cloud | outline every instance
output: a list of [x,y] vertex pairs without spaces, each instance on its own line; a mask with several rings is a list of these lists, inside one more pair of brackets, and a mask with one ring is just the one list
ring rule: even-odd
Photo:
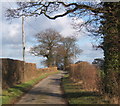
[[[33,17],[25,18],[24,27],[26,39],[26,62],[35,62],[38,64],[40,64],[40,61],[41,61],[45,58],[40,57],[40,58],[33,56],[30,54],[29,53],[30,47],[34,46],[37,43],[35,38],[34,35],[46,29],[51,28],[55,29],[61,34],[64,36],[68,36],[75,35],[76,37],[76,31],[77,30],[73,29],[72,22],[73,22],[70,17],[64,16],[66,17],[59,18],[55,20],[51,20],[42,15],[39,17]],[[22,60],[22,33],[21,26],[22,28],[21,21],[21,17],[20,19],[16,19],[11,22],[11,23],[5,20],[5,18],[2,13],[3,20],[0,20],[0,24],[2,24],[2,55],[0,51],[0,56],[3,57],[8,57],[17,59],[21,59]],[[86,36],[86,33],[80,32],[79,31],[78,36],[79,40],[78,41],[79,46],[83,51],[79,57],[76,61],[78,60],[82,60],[91,61],[95,58],[98,57],[102,57],[103,53],[100,51],[96,51],[92,49],[92,46],[90,42],[90,38]],[[3,5],[2,7],[6,8],[8,5],[8,7],[10,6],[9,3],[3,3]],[[85,22],[81,19],[77,20],[76,19],[76,23],[81,23]],[[1,36],[0,38],[1,40]],[[38,65],[40,66],[42,65]],[[5,9],[4,10],[5,12]]]
[[3,45],[10,44],[21,44],[21,38],[22,40],[21,33],[21,28],[20,24],[16,23],[17,24],[8,24],[2,23],[2,32],[3,30],[2,35],[2,43]]
[[55,20],[51,20],[42,15],[41,17],[35,18],[28,18],[26,19],[26,23],[29,27],[33,27],[33,31],[35,32],[35,31],[39,32],[49,28],[52,28],[58,31],[59,32],[64,36],[70,36],[75,32],[75,28],[74,30],[72,26],[71,22],[72,24],[71,18],[67,17],[67,16],[59,18]]
[[83,52],[80,54],[79,59],[78,57],[76,61],[80,61],[79,60],[91,62],[96,58],[103,58],[104,56],[103,50],[101,49],[96,50],[92,47],[92,43],[91,43],[93,40],[93,38],[89,36],[85,35],[87,36],[81,36],[79,39],[78,44],[81,50],[82,48]]
[[63,37],[72,36],[75,31],[72,27],[71,22],[72,24],[71,18],[70,18],[66,16],[67,17],[63,17],[56,20],[56,23],[58,24],[54,25],[55,28],[56,26],[58,30],[59,29],[61,35],[65,36]]

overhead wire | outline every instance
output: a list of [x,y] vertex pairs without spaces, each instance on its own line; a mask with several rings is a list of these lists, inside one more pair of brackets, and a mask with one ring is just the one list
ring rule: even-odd
[[[40,32],[39,29],[35,28],[37,27],[32,27],[34,26],[30,24],[26,21],[24,22],[26,23],[33,29],[35,30],[34,31]],[[15,8],[14,7],[12,3],[13,2],[15,1],[11,0],[11,1],[8,0],[8,3],[11,9]],[[51,26],[52,26],[50,21],[49,24]]]
[[32,25],[26,21],[25,23],[30,27],[36,32],[40,32],[40,30],[35,27],[32,26],[34,25]]
[[[25,21],[25,24],[26,24],[34,30],[34,32],[40,32],[40,30],[35,27],[33,27],[33,25],[30,24],[29,22]],[[11,0],[11,1],[8,0],[8,2],[7,2],[9,4],[9,7],[12,9],[14,8],[13,4],[12,4],[13,1]],[[52,26],[50,22],[50,26]],[[25,18],[25,19],[27,19]],[[12,1],[12,2],[11,2]]]
[[12,10],[14,7],[12,3],[11,5],[12,2],[8,0],[8,2],[7,2],[9,5]]
[[[39,29],[38,30],[35,26],[34,28],[33,25],[32,25],[27,21],[25,21],[25,23],[27,26],[32,28],[34,32],[40,32]],[[8,0],[7,4],[8,2],[8,7],[6,8],[14,9],[15,8],[14,3],[15,2],[11,1]],[[25,17],[25,19],[26,19],[26,18]],[[26,51],[26,53],[27,53],[27,52]]]

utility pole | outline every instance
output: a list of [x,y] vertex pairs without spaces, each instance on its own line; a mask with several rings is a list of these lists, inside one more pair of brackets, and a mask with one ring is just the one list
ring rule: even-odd
[[25,38],[24,25],[24,17],[22,17],[22,41],[23,53],[23,60],[25,63]]
[[21,79],[22,83],[24,81],[24,77],[25,65],[25,38],[24,25],[24,17],[22,17],[22,42],[23,54],[22,52],[23,58],[23,74],[22,72],[23,76],[22,74],[22,81]]

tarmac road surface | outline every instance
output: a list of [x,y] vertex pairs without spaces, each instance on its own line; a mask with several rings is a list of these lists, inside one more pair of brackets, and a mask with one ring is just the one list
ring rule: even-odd
[[15,104],[66,104],[66,103],[63,97],[63,91],[62,93],[60,85],[61,81],[61,80],[63,73],[62,71],[61,73],[48,76],[48,77],[42,80],[37,84],[26,94]]

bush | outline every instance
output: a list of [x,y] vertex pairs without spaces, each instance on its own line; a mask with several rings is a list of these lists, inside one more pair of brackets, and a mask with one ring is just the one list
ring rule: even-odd
[[91,63],[86,62],[82,62],[78,64],[72,64],[68,66],[70,67],[67,67],[68,72],[69,70],[70,78],[74,81],[79,83],[83,83],[82,84],[84,88],[85,89],[91,91],[89,90],[93,91],[97,91],[99,87],[99,80],[100,82],[99,74],[97,68],[93,65],[89,64]]

